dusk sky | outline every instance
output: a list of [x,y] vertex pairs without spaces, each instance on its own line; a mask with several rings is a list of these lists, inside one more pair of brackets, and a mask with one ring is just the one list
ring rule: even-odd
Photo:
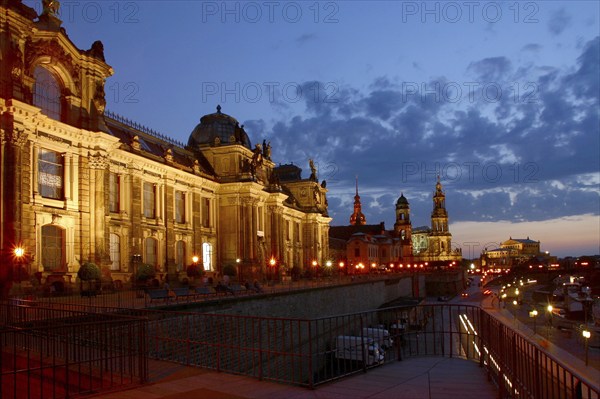
[[[217,105],[244,125],[253,143],[271,141],[275,163],[295,163],[303,169],[303,177],[309,176],[308,158],[316,160],[319,180],[327,180],[331,225],[347,225],[352,209],[356,175],[367,224],[385,223],[387,228],[393,228],[395,203],[402,192],[409,199],[413,227],[429,225],[437,173],[444,184],[454,246],[463,248],[464,258],[478,257],[483,248],[493,248],[510,237],[540,240],[542,249],[558,256],[600,254],[600,10],[598,1],[446,2],[377,2],[347,1],[333,2],[61,1],[61,20],[75,46],[87,50],[96,39],[104,43],[106,62],[115,69],[106,85],[107,109],[185,143],[202,115],[214,112]],[[39,11],[40,1],[24,1]]]

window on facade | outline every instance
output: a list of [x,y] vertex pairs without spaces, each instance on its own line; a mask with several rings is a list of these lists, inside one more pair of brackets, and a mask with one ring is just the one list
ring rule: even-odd
[[386,251],[385,249],[381,249],[381,255],[382,257],[386,257]]
[[176,253],[175,252],[176,259],[175,261],[176,265],[176,272],[180,272],[184,271],[185,263],[185,242],[183,241],[177,241],[176,244],[176,249],[175,247]]
[[120,257],[121,259],[120,250],[120,237],[116,234],[111,233],[109,241],[109,254],[111,262],[110,270],[120,270]]
[[354,252],[355,252],[354,254],[355,258],[361,257],[360,256],[360,248],[358,247],[356,247]]
[[295,237],[295,241],[298,242],[300,241],[300,225],[301,224],[297,223],[295,225],[295,234],[294,232]]
[[47,225],[41,227],[42,241],[42,263],[45,271],[61,271],[65,269],[65,247],[64,230],[57,226]]
[[145,263],[149,264],[156,267],[157,265],[157,254],[158,244],[156,239],[151,237],[149,237],[145,239]]
[[285,221],[286,240],[290,241],[290,223],[289,221]]
[[144,216],[147,218],[154,219],[156,216],[156,187],[153,183],[145,182],[143,187],[144,189]]
[[41,66],[37,66],[34,71],[34,78],[35,80],[33,98],[33,104],[41,109],[42,113],[55,120],[60,120],[61,109],[60,96],[60,86],[57,80],[51,72]]
[[205,227],[210,227],[210,199],[206,198],[205,197],[202,201],[202,207],[201,211],[202,219],[202,226]]
[[109,178],[109,207],[110,212],[117,213],[120,211],[120,199],[121,181],[121,177],[115,173],[110,173]]
[[61,154],[57,152],[44,149],[40,149],[38,155],[38,191],[42,197],[60,200],[64,198],[64,169],[63,158]]
[[212,270],[212,266],[211,262],[212,258],[212,245],[209,243],[203,243],[202,246],[202,254],[203,266],[205,271],[209,271]]
[[185,223],[186,221],[185,204],[185,193],[181,191],[176,191],[175,194],[175,221],[178,223]]

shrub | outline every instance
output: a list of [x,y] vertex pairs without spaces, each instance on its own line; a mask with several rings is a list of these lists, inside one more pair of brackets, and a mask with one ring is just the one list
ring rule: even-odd
[[146,281],[150,279],[155,277],[156,273],[154,266],[149,264],[143,264],[139,266],[138,267],[136,277],[137,281]]
[[237,268],[232,264],[228,264],[224,265],[222,272],[223,275],[226,275],[231,277],[235,277],[237,274]]
[[198,264],[191,264],[193,265],[189,265],[186,269],[186,272],[187,276],[193,279],[193,278],[200,277],[204,274],[204,271],[202,266]]
[[89,262],[85,262],[87,263],[82,264],[80,268],[77,273],[78,278],[82,281],[88,281],[100,279],[101,275],[100,269],[95,263]]

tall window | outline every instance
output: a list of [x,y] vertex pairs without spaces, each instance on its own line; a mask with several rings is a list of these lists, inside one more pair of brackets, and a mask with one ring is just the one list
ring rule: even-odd
[[202,207],[201,211],[202,219],[202,226],[205,227],[210,227],[210,199],[206,198],[205,197],[202,201]]
[[121,210],[120,207],[120,201],[121,181],[121,177],[115,173],[111,172],[109,176],[109,208],[110,212],[117,213]]
[[212,270],[212,266],[211,262],[212,258],[212,245],[209,243],[203,243],[202,246],[202,257],[204,269],[205,271],[209,271]]
[[158,244],[156,239],[151,237],[149,237],[145,239],[145,263],[149,264],[156,267],[157,265],[157,254]]
[[63,192],[64,184],[64,169],[63,158],[60,153],[44,149],[40,149],[38,155],[38,191],[42,197],[60,200],[64,198]]
[[57,226],[51,225],[47,225],[41,227],[42,239],[42,263],[45,271],[63,271],[65,268],[65,250],[64,246],[65,242],[63,229]]
[[175,194],[175,221],[178,223],[185,223],[186,221],[185,205],[185,193],[181,191],[176,191]]
[[60,86],[58,82],[51,72],[41,66],[37,66],[34,71],[34,78],[35,80],[33,98],[33,104],[41,109],[42,113],[55,120],[60,120],[61,109],[60,96]]
[[355,248],[355,252],[354,256],[357,258],[360,257],[360,248],[358,247]]
[[110,241],[109,252],[111,263],[110,270],[120,270],[120,238],[118,235],[111,233],[110,236]]
[[156,216],[156,186],[152,183],[145,182],[143,188],[144,186],[144,216],[147,218],[154,219]]
[[180,272],[184,271],[185,261],[185,242],[183,241],[177,241],[176,244],[176,272]]

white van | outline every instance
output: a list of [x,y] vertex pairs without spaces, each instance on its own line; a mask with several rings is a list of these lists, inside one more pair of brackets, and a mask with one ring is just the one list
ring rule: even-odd
[[369,366],[383,363],[384,359],[384,353],[378,344],[372,338],[356,336],[338,336],[336,339],[336,358],[341,359],[363,361]]
[[363,328],[362,332],[363,336],[373,339],[379,346],[385,350],[392,347],[393,343],[393,340],[390,335],[389,331],[383,328]]

